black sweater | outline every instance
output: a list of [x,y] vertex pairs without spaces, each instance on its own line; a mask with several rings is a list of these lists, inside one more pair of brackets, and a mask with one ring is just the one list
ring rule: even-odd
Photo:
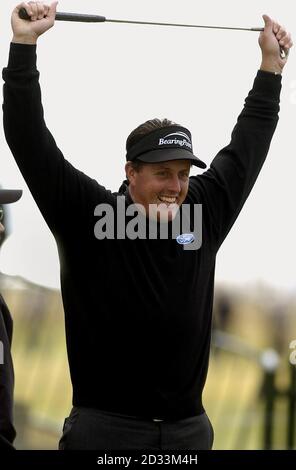
[[166,418],[182,418],[203,413],[202,393],[207,373],[210,345],[215,259],[217,251],[239,213],[255,181],[267,154],[278,119],[281,76],[259,71],[233,132],[230,144],[219,152],[208,170],[201,175],[190,177],[189,191],[185,203],[201,203],[203,208],[202,245],[199,250],[186,250],[174,240],[146,240],[96,239],[94,235],[94,209],[97,204],[105,202],[115,207],[117,193],[112,193],[92,179],[76,169],[64,158],[44,122],[36,59],[36,46],[12,44],[8,67],[4,69],[4,124],[7,141],[32,194],[57,242],[61,268],[61,283],[64,306],[68,356],[73,387],[73,404],[131,415]]

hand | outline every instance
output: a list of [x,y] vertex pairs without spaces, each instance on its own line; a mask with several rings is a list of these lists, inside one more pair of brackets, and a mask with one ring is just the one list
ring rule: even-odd
[[[51,5],[46,5],[41,2],[29,1],[31,2],[19,4],[13,11],[11,19],[13,34],[12,42],[26,44],[36,44],[38,37],[52,27],[55,21],[56,9],[58,2],[54,1]],[[19,18],[19,12],[21,8],[25,8],[28,14],[31,18],[31,20],[23,20]]]
[[[262,51],[262,63],[260,69],[271,72],[281,73],[288,60],[289,51],[293,44],[290,33],[288,33],[284,27],[266,15],[262,15],[265,23],[264,31],[260,33],[259,44]],[[281,48],[285,53],[286,57],[281,57]]]

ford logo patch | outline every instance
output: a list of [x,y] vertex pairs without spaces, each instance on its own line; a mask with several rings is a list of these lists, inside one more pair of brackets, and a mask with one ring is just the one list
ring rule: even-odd
[[176,237],[176,240],[178,243],[183,245],[191,243],[195,240],[194,234],[190,233],[188,234],[181,234]]

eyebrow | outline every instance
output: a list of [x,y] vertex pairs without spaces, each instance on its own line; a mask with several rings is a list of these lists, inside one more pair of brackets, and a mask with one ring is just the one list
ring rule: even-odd
[[[169,167],[161,166],[157,168],[159,169],[163,169],[171,171],[172,169]],[[184,168],[178,171],[188,171],[190,170],[190,166],[189,168]],[[156,170],[157,172],[157,169]]]

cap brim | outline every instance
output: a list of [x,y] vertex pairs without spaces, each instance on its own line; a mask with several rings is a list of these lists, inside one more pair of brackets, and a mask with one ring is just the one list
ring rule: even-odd
[[175,160],[189,160],[194,165],[203,169],[208,166],[201,160],[190,152],[183,149],[179,149],[173,148],[175,149],[169,149],[153,150],[145,153],[138,156],[136,159],[148,163],[156,163]]
[[8,204],[13,203],[17,201],[21,198],[22,194],[22,190],[1,190],[0,188],[0,204]]

